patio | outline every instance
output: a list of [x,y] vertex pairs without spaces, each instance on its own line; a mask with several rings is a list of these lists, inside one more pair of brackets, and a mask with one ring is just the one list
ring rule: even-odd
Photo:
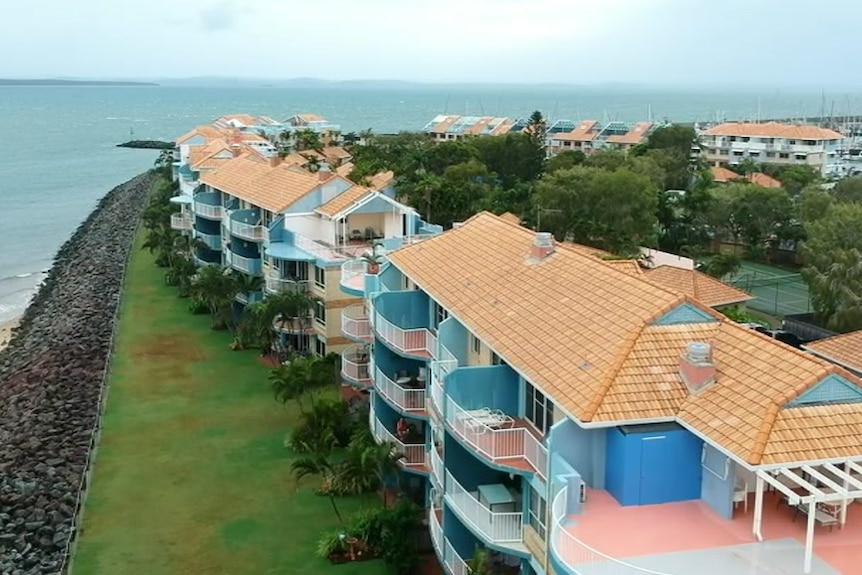
[[[582,514],[568,516],[568,523],[564,529],[582,543],[603,554],[642,567],[673,575],[685,575],[695,571],[684,568],[683,563],[696,568],[699,575],[707,575],[703,567],[711,562],[721,564],[718,556],[730,554],[747,567],[746,574],[755,575],[802,574],[807,521],[804,516],[796,517],[794,509],[782,503],[782,494],[776,491],[764,492],[762,515],[763,544],[752,534],[754,493],[749,494],[749,509],[746,513],[742,504],[737,507],[732,520],[723,520],[701,501],[692,501],[644,506],[621,506],[607,491],[589,490]],[[846,524],[841,528],[817,527],[814,542],[814,559],[812,573],[819,575],[832,575],[836,573],[854,573],[862,561],[862,505],[852,502],[848,507]],[[561,558],[572,564],[585,561],[574,549],[570,554],[566,545],[560,545]],[[725,561],[723,573],[737,573]],[[602,573],[602,570],[583,570],[585,574]],[[601,562],[585,558],[588,564]]]

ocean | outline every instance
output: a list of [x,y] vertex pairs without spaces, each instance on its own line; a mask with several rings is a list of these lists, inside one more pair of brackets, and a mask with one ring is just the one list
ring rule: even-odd
[[[344,132],[370,128],[379,133],[419,129],[438,113],[524,117],[539,108],[549,119],[605,119],[627,121],[664,118],[681,122],[747,118],[762,117],[798,117],[819,115],[824,107],[821,92],[725,93],[702,91],[615,91],[609,88],[515,88],[499,89],[460,87],[456,89],[428,86],[394,89],[352,88],[313,89],[161,87],[0,87],[0,219],[0,323],[20,315],[48,268],[57,250],[109,189],[152,166],[158,151],[116,148],[115,144],[131,139],[171,140],[195,126],[223,114],[244,112],[282,119],[301,112],[317,113],[341,125]],[[861,113],[862,94],[828,96],[840,103],[841,113]]]

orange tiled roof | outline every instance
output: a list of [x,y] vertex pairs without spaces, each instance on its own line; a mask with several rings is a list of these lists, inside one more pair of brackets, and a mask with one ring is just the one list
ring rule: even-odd
[[[583,422],[612,422],[675,418],[753,465],[807,460],[845,457],[862,455],[862,439],[855,427],[862,422],[862,403],[846,409],[842,419],[851,423],[845,431],[817,424],[821,409],[812,407],[782,407],[828,375],[837,372],[860,386],[859,380],[835,366],[734,323],[694,299],[673,292],[576,248],[559,249],[539,263],[528,258],[535,233],[487,213],[480,213],[452,231],[390,253],[389,260],[502,357],[553,398],[560,407]],[[717,373],[716,382],[696,395],[689,394],[678,374],[679,358],[689,341],[711,342]],[[653,325],[652,321],[685,301],[718,321],[703,324]]]
[[216,119],[212,124],[228,124],[229,122],[236,121],[246,126],[251,126],[257,124],[257,118],[248,114],[232,114],[228,115],[223,115]]
[[380,190],[391,184],[395,177],[394,171],[390,171],[380,172],[369,178],[369,187],[375,190]]
[[826,140],[843,139],[843,135],[832,130],[809,125],[793,125],[774,122],[760,123],[749,123],[727,122],[708,129],[703,133],[707,135],[732,136],[747,137],[789,138],[817,140]]
[[293,165],[302,167],[306,166],[309,162],[309,160],[300,154],[293,152],[291,152],[283,158],[283,162],[287,165]]
[[708,275],[698,271],[663,265],[647,270],[644,274],[645,279],[675,292],[687,295],[711,307],[740,303],[752,299],[751,295]]
[[608,137],[606,142],[625,144],[637,144],[643,142],[649,134],[649,130],[653,126],[653,122],[639,122],[634,125],[630,131],[625,134],[619,135],[613,135]]
[[781,188],[782,184],[780,181],[765,174],[758,172],[754,172],[746,176],[747,180],[756,185],[768,188]]
[[502,219],[514,224],[521,225],[521,217],[511,212],[506,212],[498,216]]
[[207,143],[216,139],[223,139],[227,137],[226,132],[210,125],[200,125],[179,137],[175,141],[176,145],[180,145],[197,136],[201,136]]
[[862,372],[862,329],[848,333],[834,336],[816,341],[805,345],[805,349],[810,351],[823,358],[856,371]]
[[347,150],[339,146],[327,146],[322,149],[323,156],[330,162],[350,160],[352,156]]
[[567,132],[563,132],[552,135],[552,139],[566,141],[590,141],[596,138],[599,132],[594,130],[594,129],[599,122],[594,120],[582,121],[574,130]]
[[355,166],[352,162],[348,161],[338,166],[335,171],[337,175],[347,178],[349,177],[351,173]]
[[327,216],[334,216],[342,212],[347,208],[374,192],[362,186],[355,185],[335,197],[315,210],[317,212]]
[[446,116],[439,122],[429,131],[432,133],[446,133],[449,128],[461,117],[459,116]]
[[188,164],[193,168],[205,160],[223,151],[230,151],[231,149],[230,145],[224,139],[220,138],[211,141],[206,144],[197,146],[192,146],[190,149]]
[[606,265],[610,265],[618,268],[627,273],[634,275],[639,275],[643,273],[643,270],[637,260],[631,259],[601,259]]
[[743,177],[731,170],[723,167],[712,167],[710,170],[713,177],[714,182],[719,183],[725,183],[740,179]]
[[283,163],[273,167],[268,161],[257,159],[249,154],[244,154],[201,176],[200,181],[217,189],[247,201],[254,205],[273,212],[280,212],[311,191],[320,184],[319,176]]

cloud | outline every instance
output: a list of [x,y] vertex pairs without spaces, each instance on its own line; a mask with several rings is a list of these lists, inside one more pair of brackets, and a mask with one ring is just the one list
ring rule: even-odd
[[204,30],[214,32],[232,29],[236,27],[241,16],[241,11],[237,4],[228,0],[223,1],[203,9],[199,12],[200,23]]

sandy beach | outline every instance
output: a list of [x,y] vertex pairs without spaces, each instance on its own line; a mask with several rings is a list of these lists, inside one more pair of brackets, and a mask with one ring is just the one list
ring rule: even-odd
[[8,344],[11,338],[11,330],[18,324],[19,318],[13,319],[0,323],[0,350],[4,349]]

